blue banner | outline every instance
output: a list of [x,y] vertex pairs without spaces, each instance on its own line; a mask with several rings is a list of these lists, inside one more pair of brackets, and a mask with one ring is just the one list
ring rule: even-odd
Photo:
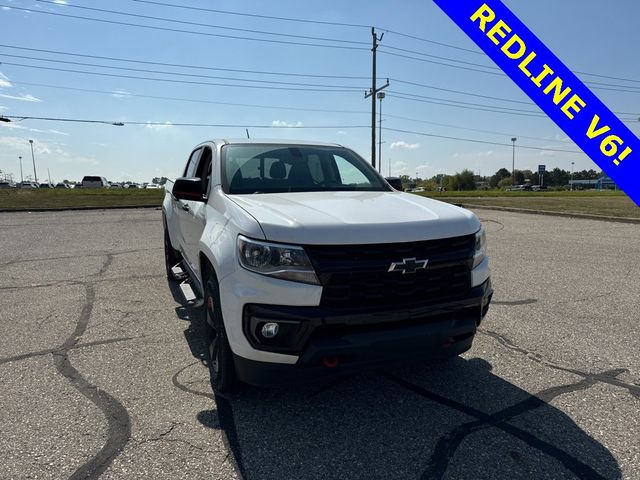
[[433,0],[545,113],[640,207],[640,141],[629,128],[612,113],[500,0]]

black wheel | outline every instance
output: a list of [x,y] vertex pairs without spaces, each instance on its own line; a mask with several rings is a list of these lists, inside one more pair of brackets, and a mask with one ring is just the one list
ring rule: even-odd
[[175,278],[172,272],[172,267],[180,262],[181,258],[179,253],[172,247],[169,236],[167,227],[165,222],[164,227],[164,249],[165,263],[167,278],[172,281],[176,279]]
[[214,392],[219,393],[228,393],[232,391],[236,384],[236,377],[232,354],[228,341],[225,329],[219,299],[219,289],[216,277],[210,277],[207,282],[205,288],[205,293],[204,304],[207,335],[208,359],[211,383]]

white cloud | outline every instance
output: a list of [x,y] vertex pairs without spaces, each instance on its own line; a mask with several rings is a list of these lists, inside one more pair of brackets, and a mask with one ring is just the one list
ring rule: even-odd
[[130,92],[125,91],[125,90],[120,89],[118,90],[114,90],[111,95],[112,97],[117,98],[122,98],[127,97],[131,95]]
[[13,86],[9,80],[9,78],[1,72],[0,73],[0,88],[8,88],[13,87]]
[[303,122],[299,121],[295,123],[296,124],[288,122],[279,120],[275,120],[273,121],[272,122],[272,126],[277,127],[285,127],[289,128],[296,127],[303,127]]
[[6,11],[11,10],[11,7],[5,6],[1,6],[3,7],[0,7],[2,10]]
[[42,100],[32,95],[28,94],[20,94],[16,96],[3,94],[0,94],[0,97],[16,100],[30,102],[41,102]]
[[47,133],[52,133],[58,135],[68,136],[71,134],[64,132],[53,129],[46,130]]
[[34,128],[29,128],[23,125],[13,122],[9,123],[4,123],[0,124],[1,127],[11,129],[18,130],[22,130],[35,133],[50,133],[58,135],[69,136],[69,133],[64,132],[52,129],[45,130]]
[[61,5],[68,5],[68,2],[65,0],[53,0],[53,3]]
[[397,141],[392,143],[391,142],[390,148],[393,149],[399,149],[414,150],[420,148],[421,145],[418,143],[410,144],[404,141]]
[[163,130],[171,127],[174,125],[170,122],[166,122],[162,124],[147,122],[145,126],[146,128],[154,130]]
[[348,134],[344,131],[341,130],[336,132],[338,135],[344,135]]

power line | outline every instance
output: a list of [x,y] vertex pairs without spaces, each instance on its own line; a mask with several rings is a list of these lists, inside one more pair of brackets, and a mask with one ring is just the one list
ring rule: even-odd
[[460,65],[454,65],[450,64],[427,59],[414,57],[402,54],[380,50],[380,54],[381,53],[391,56],[403,58],[433,64],[470,71],[489,74],[498,76],[506,78],[504,74],[505,73],[492,71],[482,70],[475,68],[468,67]]
[[370,128],[366,125],[301,125],[297,124],[285,125],[262,125],[232,124],[196,123],[136,121],[112,121],[88,119],[25,116],[13,115],[4,115],[5,118],[13,119],[17,121],[30,120],[50,121],[76,123],[104,124],[118,126],[134,125],[155,126],[175,126],[198,127],[235,128],[276,129],[285,129],[289,128],[302,129],[351,129]]
[[[102,124],[120,126],[133,125],[156,126],[168,126],[203,127],[228,128],[283,129],[289,128],[302,129],[350,129],[369,128],[369,125],[317,125],[311,126],[297,125],[257,125],[235,124],[190,123],[126,121],[114,121],[86,119],[48,117],[23,116],[15,115],[5,115],[4,117],[19,121],[30,120],[65,122],[98,124]],[[499,146],[511,147],[511,144],[486,141],[474,139],[447,136],[421,132],[390,128],[386,128],[387,131],[437,138]],[[568,150],[530,146],[518,145],[518,148],[546,151],[579,154],[584,152]]]
[[84,66],[87,67],[94,67],[136,72],[162,74],[167,75],[172,75],[180,77],[197,78],[201,78],[249,82],[264,84],[281,85],[306,86],[311,87],[336,88],[356,88],[360,90],[365,88],[348,85],[333,85],[276,81],[217,76],[193,74],[178,72],[174,72],[155,70],[134,68],[109,65],[104,65],[92,63],[69,61],[19,55],[6,54],[0,53],[1,56],[31,60]]
[[198,35],[212,37],[251,41],[268,43],[329,48],[352,50],[368,50],[364,47],[355,47],[343,45],[331,45],[312,43],[290,41],[258,38],[202,32],[165,27],[161,27],[120,21],[101,19],[89,17],[37,10],[30,10],[10,5],[3,4],[0,7],[7,7],[12,10],[27,12],[33,14],[38,14],[69,18],[93,21],[101,23],[135,27],[155,30]]
[[350,93],[359,92],[363,89],[354,87],[330,89],[328,88],[304,88],[284,87],[261,85],[244,85],[234,84],[171,79],[139,76],[118,74],[103,72],[94,72],[71,69],[52,67],[29,65],[11,62],[2,62],[1,64],[21,67],[26,68],[40,69],[70,73],[76,73],[97,76],[153,81],[194,85],[219,86],[237,88],[246,88],[293,91],[322,92]]
[[489,105],[455,100],[433,97],[410,93],[391,90],[389,93],[400,95],[404,97],[416,98],[450,103],[459,105],[479,107],[490,108],[502,110],[509,111],[524,113],[533,113],[537,114],[538,112],[530,110],[515,108],[505,107],[493,105]]
[[[134,2],[182,9],[195,11],[199,11],[229,15],[284,21],[345,27],[366,28],[374,27],[379,30],[406,38],[419,41],[430,44],[478,55],[485,56],[485,52],[466,48],[443,42],[435,41],[431,39],[394,30],[378,25],[369,25],[349,23],[316,20],[277,16],[263,15],[215,9],[188,6],[164,2],[148,0],[129,0]],[[592,73],[574,70],[574,74],[587,75],[596,77],[635,83],[640,83],[640,80]]]
[[[31,13],[36,13],[136,27],[226,38],[243,40],[304,46],[358,50],[368,50],[364,47],[351,47],[343,45],[332,45],[285,41],[218,34],[160,27],[58,13],[24,9],[9,5],[0,5],[8,8]],[[131,13],[68,4],[64,7],[76,8],[93,11],[190,25],[268,35],[289,37],[358,45],[366,45],[366,42],[353,41],[323,37],[316,37],[281,33],[221,26]],[[142,3],[148,3],[194,10],[199,10],[238,15],[259,17],[271,19],[356,27],[367,27],[361,24],[343,24],[336,22],[328,22],[259,15],[183,6],[145,0],[132,0]],[[494,71],[478,70],[469,68],[466,70],[498,75],[503,75],[497,67],[432,55],[417,51],[386,45],[385,47],[390,49],[467,65],[474,66]],[[483,53],[448,44],[406,34],[381,27],[381,29],[402,36],[473,53]],[[381,52],[399,57],[456,68],[462,68],[461,66],[442,63],[381,50]],[[635,83],[640,83],[640,80],[630,79],[579,71],[574,73]],[[604,86],[622,88],[638,88],[632,86],[600,83]],[[601,90],[618,91],[625,93],[640,93],[633,91],[597,87]],[[35,0],[39,2],[60,5],[52,0]],[[598,85],[598,82],[584,82],[589,85]]]
[[313,20],[288,17],[283,17],[245,13],[212,9],[200,7],[196,7],[148,0],[130,0],[135,2],[182,9],[196,11],[200,11],[230,15],[276,20],[312,24],[362,28],[370,28],[370,25],[325,21]]
[[[391,91],[388,93],[392,93],[406,97],[411,97],[430,100],[444,101],[462,105],[477,106],[482,107],[499,109],[509,111],[529,113],[539,113],[536,111],[527,110],[521,109],[515,109],[506,107],[491,105],[480,104],[469,102],[464,102],[455,100],[445,99],[434,97],[425,96],[416,94],[395,91]],[[640,115],[640,114],[625,112],[620,112],[614,111],[615,114],[620,115]],[[533,103],[529,103],[528,105],[533,105]]]
[[[124,12],[70,4],[63,5],[68,8],[73,8],[103,13],[106,13],[150,20],[156,20],[180,24],[234,31],[246,33],[253,33],[283,37],[293,38],[334,42],[340,43],[362,45],[367,45],[366,42],[320,37],[265,31],[232,27],[189,21],[180,20],[169,18],[137,14],[129,12]],[[37,2],[51,4],[60,6],[60,4],[50,0],[36,0]]]
[[[218,71],[226,71],[267,75],[300,77],[305,78],[360,79],[367,79],[370,77],[358,76],[324,75],[286,72],[275,72],[211,67],[200,65],[178,64],[134,59],[84,54],[52,50],[31,48],[0,44],[1,47],[17,50],[87,58],[91,58],[110,61],[174,67]],[[413,82],[396,78],[390,78],[393,82],[451,93],[525,105],[533,105],[530,101],[521,101],[476,93],[444,88],[417,82]],[[8,54],[0,54],[9,57],[29,59],[50,62],[56,62],[95,67],[119,69],[152,73],[163,73],[181,76],[198,76],[182,73],[162,72],[150,70],[130,69],[123,67],[107,65],[90,64],[86,62],[72,62],[42,58]],[[263,80],[240,79],[231,77],[199,76],[205,78],[211,78],[244,81],[258,83],[270,83]],[[323,86],[325,85],[283,82],[269,82],[273,84],[285,84],[305,86]],[[615,112],[620,115],[640,115],[633,112]],[[349,88],[351,86],[340,86]]]
[[514,103],[527,105],[531,105],[533,103],[530,101],[521,101],[491,96],[469,92],[462,91],[450,89],[414,82],[399,79],[395,78],[389,78],[393,82],[398,83],[430,89],[463,95],[471,96],[481,98],[496,100],[504,102]]
[[[512,144],[494,142],[472,139],[439,135],[422,132],[418,132],[391,128],[385,128],[385,130],[400,133],[412,134],[422,136],[452,140],[483,144],[498,146],[503,146],[511,148]],[[518,148],[542,151],[549,151],[563,153],[582,154],[583,152],[578,151],[553,148],[548,148],[531,146],[521,145],[519,143]]]
[[[434,58],[440,60],[452,62],[459,64],[482,68],[494,71],[502,71],[498,68],[490,65],[481,64],[454,59],[447,57],[443,57],[413,50],[406,49],[392,46],[392,45],[385,44],[380,46],[386,49],[402,52],[429,58]],[[392,53],[391,51],[386,53]]]
[[0,47],[8,48],[12,49],[68,56],[123,62],[182,68],[198,69],[216,71],[224,71],[240,73],[246,73],[267,75],[318,78],[349,79],[367,80],[371,77],[363,76],[328,75],[322,74],[311,74],[288,72],[279,72],[255,70],[236,69],[187,64],[161,62],[145,60],[94,55],[71,52],[23,47],[11,45],[0,44]]
[[396,98],[404,100],[438,105],[465,109],[470,110],[486,111],[487,112],[507,114],[520,116],[544,118],[548,117],[543,114],[536,114],[535,112],[522,110],[522,111],[515,110],[511,111],[504,109],[498,109],[501,107],[492,107],[490,106],[486,108],[478,106],[471,106],[462,104],[450,103],[443,101],[428,100],[412,97],[407,97],[393,93],[387,93],[387,97]]
[[569,142],[566,140],[552,139],[541,137],[527,136],[512,132],[502,132],[480,129],[466,127],[462,127],[458,125],[447,124],[412,118],[389,114],[385,114],[385,117],[408,121],[411,122],[433,125],[443,127],[489,134],[507,137],[511,137],[515,136],[519,138],[526,139],[546,141]]
[[57,89],[90,93],[97,93],[120,97],[149,98],[147,99],[210,104],[254,108],[272,109],[298,111],[350,114],[369,114],[369,111],[337,110],[274,105],[246,104],[242,103],[224,102],[201,99],[151,95],[137,94],[129,92],[100,90],[79,88],[55,85],[18,81],[11,79],[12,83],[18,85],[36,86],[41,87]]

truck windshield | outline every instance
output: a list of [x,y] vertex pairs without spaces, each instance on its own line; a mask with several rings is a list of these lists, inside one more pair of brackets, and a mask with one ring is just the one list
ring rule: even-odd
[[224,192],[231,194],[241,194],[322,191],[387,191],[391,189],[372,167],[350,150],[340,147],[333,147],[298,145],[279,145],[239,144],[222,146],[222,181]]

